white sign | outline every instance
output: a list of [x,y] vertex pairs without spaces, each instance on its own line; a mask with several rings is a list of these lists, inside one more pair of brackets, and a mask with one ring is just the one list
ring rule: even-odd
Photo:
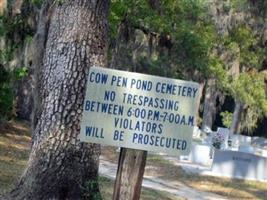
[[115,146],[137,149],[159,152],[175,155],[186,155],[190,153],[192,135],[195,121],[195,115],[197,111],[199,97],[199,86],[197,83],[142,74],[103,68],[93,67],[89,73],[80,134],[80,140],[87,142],[105,144]]

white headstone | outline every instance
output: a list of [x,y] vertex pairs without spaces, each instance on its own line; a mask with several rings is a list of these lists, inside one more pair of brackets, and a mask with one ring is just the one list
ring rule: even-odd
[[250,146],[252,145],[243,144],[239,146],[238,151],[248,153],[253,153],[251,154],[255,153],[254,147]]
[[232,134],[229,136],[229,140],[231,141],[231,146],[232,150],[233,148],[238,149],[239,145],[239,139],[238,135],[234,134]]
[[267,172],[266,168],[267,164],[267,158],[265,157],[260,156],[248,153],[241,152],[235,151],[227,151],[229,150],[224,151],[216,150],[214,156],[214,158],[212,166],[212,173],[213,173],[217,175],[224,176],[232,178],[238,178],[255,180],[266,181],[267,179]]
[[263,157],[266,157],[267,159],[267,150],[262,150],[262,152],[261,152]]
[[262,137],[253,137],[251,143],[251,144],[259,147],[266,148],[267,150],[267,139]]
[[193,138],[200,138],[201,136],[201,130],[197,127],[199,126],[194,126],[193,134]]
[[252,140],[252,138],[250,136],[238,135],[239,144],[242,145],[250,145]]
[[217,132],[218,133],[222,134],[224,138],[224,142],[222,144],[221,149],[227,149],[228,147],[228,141],[230,132],[228,128],[226,128],[218,127]]
[[188,160],[189,160],[193,163],[195,163],[203,165],[210,165],[211,161],[210,156],[211,146],[209,145],[201,145],[193,144],[192,147],[191,152],[190,152]]

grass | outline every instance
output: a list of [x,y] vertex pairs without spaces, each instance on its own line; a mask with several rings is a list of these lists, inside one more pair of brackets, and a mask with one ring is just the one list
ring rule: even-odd
[[[29,125],[26,123],[17,121],[13,121],[0,126],[0,196],[5,193],[9,191],[14,187],[16,182],[22,173],[26,166],[30,150],[30,144]],[[154,190],[150,189],[142,188],[141,200],[178,200],[178,199],[165,192],[161,192]],[[111,180],[104,177],[100,177],[99,179],[101,191],[101,195],[104,200],[110,200],[113,192],[114,181]],[[103,148],[103,152],[107,153],[108,151],[112,152],[109,158],[114,160],[118,159],[118,155],[116,153],[115,148],[107,147],[108,148]]]
[[192,187],[200,189],[200,190],[214,193],[219,194],[228,198],[233,199],[267,199],[267,183],[260,182],[254,181],[246,181],[239,179],[218,178],[209,176],[200,176],[190,175],[186,177],[185,177],[183,182],[188,185]]
[[[140,200],[180,200],[183,198],[178,198],[174,197],[168,193],[166,192],[160,192],[155,190],[144,188],[142,188]],[[100,189],[103,200],[110,200],[113,194],[113,191],[114,181],[111,180],[105,177],[100,177],[99,181],[100,185]]]
[[[175,165],[170,161],[163,158],[162,156],[153,154],[149,154],[147,158],[146,166],[145,175],[151,176],[155,176],[162,179],[166,180],[182,182],[184,184],[193,188],[201,191],[215,193],[230,199],[250,199],[254,200],[258,199],[267,200],[267,182],[247,181],[239,179],[221,178],[210,176],[206,176],[194,174],[187,173],[180,167]],[[108,150],[103,150],[102,153],[109,158],[112,162],[116,162],[119,153],[114,150],[114,147],[107,147]]]
[[[152,173],[157,175],[161,178],[167,180],[177,181],[181,182],[186,185],[201,191],[209,192],[218,194],[230,199],[260,199],[267,200],[267,183],[265,182],[251,181],[247,181],[239,179],[221,178],[210,176],[205,176],[194,174],[187,173],[180,167],[174,165],[171,161],[167,161],[158,155],[149,155],[147,159],[147,169],[151,165],[158,166],[155,168],[151,168],[155,171],[151,170],[146,170],[146,173],[150,174]],[[154,161],[157,160],[157,162]]]
[[[247,181],[236,179],[221,178],[208,176],[202,176],[195,174],[188,174],[180,167],[175,165],[170,161],[163,159],[163,157],[158,155],[148,155],[145,174],[149,176],[156,176],[162,179],[180,182],[195,189],[218,194],[230,199],[267,199],[267,183],[252,181]],[[26,123],[13,121],[1,126],[0,127],[0,195],[11,190],[15,183],[26,166],[30,148],[30,144],[29,125]],[[178,200],[175,198],[168,193],[158,191],[150,189],[143,188],[141,198],[143,200]],[[101,194],[105,200],[111,199],[114,182],[104,177],[100,177]],[[117,152],[115,147],[103,146],[102,151],[102,155],[108,160],[117,164],[119,152]]]
[[10,191],[21,174],[22,174],[23,170],[26,166],[29,153],[30,149],[30,138],[28,134],[29,127],[27,123],[19,122],[20,123],[10,122],[0,126],[0,194]]

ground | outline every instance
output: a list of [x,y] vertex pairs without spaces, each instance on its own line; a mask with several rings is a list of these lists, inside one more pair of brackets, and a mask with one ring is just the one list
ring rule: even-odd
[[30,144],[29,125],[24,122],[11,122],[0,125],[0,195],[10,190],[18,179],[23,171],[27,163],[28,157],[30,150]]
[[[142,190],[141,200],[164,200],[191,199],[192,195],[206,196],[210,195],[210,198],[202,198],[205,199],[219,199],[216,197],[222,197],[225,199],[267,199],[267,183],[252,181],[246,181],[234,179],[230,179],[207,176],[203,176],[187,173],[180,167],[158,155],[149,154],[146,167],[144,180],[143,182],[145,186]],[[11,190],[26,166],[28,157],[30,150],[30,143],[31,143],[28,123],[19,121],[12,121],[0,126],[0,195]],[[105,200],[111,199],[114,181],[109,176],[105,176],[105,170],[111,170],[115,173],[119,153],[116,148],[107,146],[102,146],[101,164],[100,167],[101,176],[99,180],[101,187],[101,194]],[[154,189],[160,186],[162,190],[156,190]],[[111,175],[109,171],[106,175]],[[149,189],[151,185],[153,189]]]

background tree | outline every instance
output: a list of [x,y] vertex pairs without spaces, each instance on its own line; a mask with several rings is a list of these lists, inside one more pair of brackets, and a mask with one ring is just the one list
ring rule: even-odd
[[94,195],[98,192],[98,186],[88,189],[91,191],[86,191],[86,183],[96,180],[98,171],[99,153],[99,145],[80,143],[76,136],[79,134],[81,117],[85,92],[86,78],[90,67],[95,66],[106,66],[107,28],[107,23],[108,1],[103,0],[96,1],[84,0],[70,1],[72,0],[60,1],[56,1],[48,0],[43,2],[40,13],[37,31],[35,38],[35,53],[33,61],[36,76],[35,82],[36,86],[35,91],[35,110],[33,123],[32,148],[29,160],[28,165],[16,189],[11,192],[9,199],[92,199]]
[[[32,110],[33,98],[32,92],[33,88],[32,79],[33,71],[32,58],[34,51],[32,48],[32,38],[36,31],[38,11],[40,6],[35,5],[33,1],[25,0],[18,0],[10,1],[2,0],[0,6],[2,10],[0,13],[0,66],[9,74],[10,90],[10,99],[5,103],[12,102],[8,104],[12,108],[9,112],[9,116],[2,116],[2,118],[7,119],[15,116],[21,119],[30,120]],[[17,74],[20,74],[19,80]],[[2,102],[7,101],[4,98]]]
[[[224,1],[215,0],[211,1],[195,1],[187,0],[171,1],[167,0],[159,1],[140,0],[136,1],[120,0],[112,0],[111,9],[109,20],[111,24],[110,47],[110,65],[120,69],[129,70],[168,77],[197,81],[204,87],[200,109],[198,125],[203,127],[207,125],[215,130],[219,126],[224,126],[223,121],[227,121],[223,117],[233,117],[232,129],[236,129],[235,133],[239,132],[246,134],[251,133],[259,125],[264,123],[260,120],[267,115],[249,106],[249,98],[236,99],[237,91],[241,92],[240,87],[245,91],[245,85],[236,83],[241,81],[238,74],[250,75],[252,69],[259,74],[266,68],[266,28],[265,23],[266,19],[264,10],[266,7],[266,3],[259,1],[242,0]],[[260,87],[253,89],[267,91],[264,87],[264,79],[261,79]],[[264,109],[261,102],[256,105],[262,112]],[[258,98],[254,95],[250,95],[256,102]],[[233,90],[238,84],[240,89]],[[228,111],[228,115],[220,114]],[[242,107],[247,108],[242,113]],[[235,128],[240,126],[240,131]],[[267,132],[262,129],[261,133]]]
[[[265,58],[264,53],[264,46],[260,45],[260,39],[263,30],[256,28],[256,34],[248,24],[255,26],[263,22],[251,16],[250,3],[244,0],[228,1],[190,1],[186,0],[172,1],[157,1],[139,0],[135,1],[121,0],[113,0],[111,4],[111,11],[109,17],[111,23],[110,62],[110,67],[175,78],[197,81],[204,87],[203,98],[198,125],[207,126],[214,129],[218,126],[228,126],[235,133],[239,133],[239,125],[241,131],[253,130],[258,120],[263,117],[266,103],[266,90],[264,84],[265,76],[257,72],[262,67],[262,63]],[[128,182],[131,173],[133,178],[143,176],[135,171],[133,166],[138,163],[142,166],[145,161],[146,154],[142,151],[138,151],[122,149],[120,154],[119,163],[123,164],[118,168],[114,199],[121,197],[135,199],[127,188],[135,188],[136,181]],[[232,106],[223,107],[225,103],[229,102],[229,98],[233,102]],[[255,69],[253,73],[249,72],[251,68]],[[241,112],[245,106],[247,112]],[[251,17],[252,21],[246,20]],[[258,80],[254,83],[250,81]]]

